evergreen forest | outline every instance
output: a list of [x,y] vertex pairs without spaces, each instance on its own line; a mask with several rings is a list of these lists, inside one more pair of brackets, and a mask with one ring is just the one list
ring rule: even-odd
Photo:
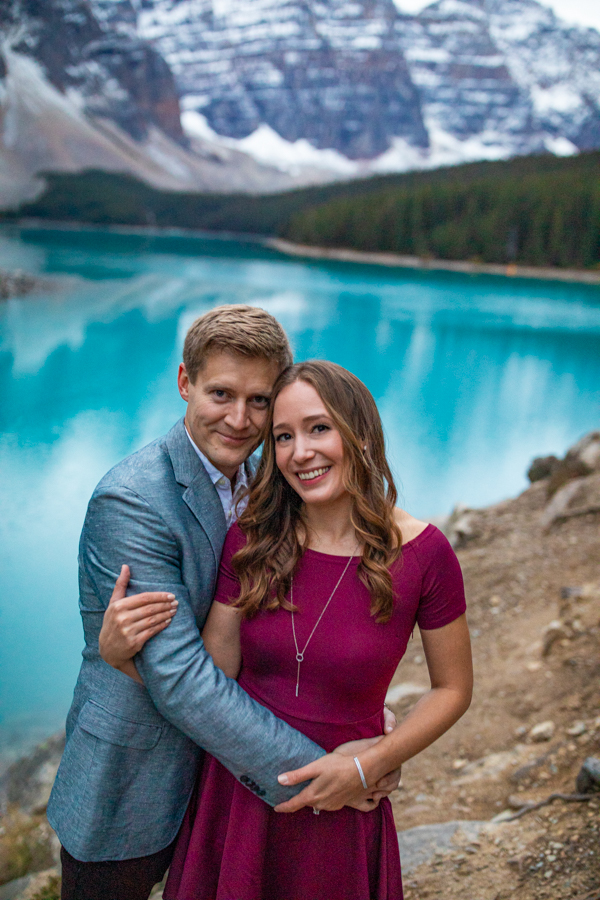
[[152,226],[284,237],[295,243],[450,260],[468,260],[492,263],[588,268],[600,266],[600,151],[567,158],[542,155],[495,162],[480,162],[433,170],[375,177],[265,195],[193,193],[156,190],[128,175],[90,170],[79,174],[45,173],[46,189],[40,198],[2,216],[6,219],[31,218],[105,225]]

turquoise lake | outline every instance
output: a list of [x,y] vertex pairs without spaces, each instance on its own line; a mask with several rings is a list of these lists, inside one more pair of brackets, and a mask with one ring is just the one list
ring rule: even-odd
[[329,358],[353,370],[371,389],[382,412],[390,456],[406,509],[420,517],[447,514],[457,502],[480,507],[520,492],[526,485],[525,471],[533,456],[562,452],[588,430],[600,427],[600,287],[549,282],[288,259],[255,243],[202,237],[8,227],[0,228],[0,267],[65,276],[60,290],[0,303],[0,757],[5,761],[62,725],[77,674],[82,635],[77,605],[76,559],[78,538],[88,498],[98,480],[116,461],[166,431],[184,411],[175,383],[184,334],[195,317],[217,304],[240,302],[261,306],[277,316],[289,334],[297,358]]

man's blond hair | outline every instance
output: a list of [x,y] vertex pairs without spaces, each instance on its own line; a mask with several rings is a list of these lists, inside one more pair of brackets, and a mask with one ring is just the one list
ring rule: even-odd
[[214,308],[196,319],[187,332],[183,350],[183,361],[190,381],[194,384],[199,373],[203,368],[210,352],[225,352],[248,358],[263,359],[277,363],[279,373],[293,362],[292,352],[285,331],[273,316],[262,309],[248,305],[236,304]]

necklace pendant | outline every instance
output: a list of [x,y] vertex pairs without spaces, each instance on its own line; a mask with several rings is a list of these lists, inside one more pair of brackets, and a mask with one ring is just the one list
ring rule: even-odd
[[336,592],[354,557],[352,555],[348,560],[344,569],[310,633],[302,651],[300,651],[297,639],[294,616],[293,597],[293,578],[292,576],[290,587],[290,600],[292,605],[291,612],[291,619],[293,639],[296,652],[295,658],[297,662],[297,676],[295,696],[299,697],[299,685],[301,664],[304,660],[304,654],[317,628],[329,606],[333,597]]

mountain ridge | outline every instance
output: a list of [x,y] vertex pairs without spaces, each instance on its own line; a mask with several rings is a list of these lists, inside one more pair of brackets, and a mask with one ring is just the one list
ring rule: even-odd
[[[600,145],[600,33],[562,23],[551,10],[535,0],[437,0],[415,15],[400,12],[393,0],[324,0],[315,4],[296,0],[255,0],[250,6],[222,0],[144,0],[138,16],[138,31],[160,51],[175,73],[184,114],[200,115],[221,138],[247,141],[258,128],[267,126],[291,144],[303,138],[320,150],[333,150],[358,163],[355,169],[383,171],[547,151],[565,155]],[[404,114],[398,117],[388,90],[390,83],[403,102]],[[317,86],[318,103],[314,106],[308,80]],[[351,77],[353,90],[349,101],[347,88]],[[315,118],[328,120],[316,129]]]
[[91,167],[129,172],[162,189],[270,192],[308,184],[545,152],[563,156],[600,147],[600,32],[564,24],[538,0],[436,0],[416,15],[401,12],[393,0],[253,0],[69,0],[8,0],[0,9],[0,206],[4,208],[39,194],[43,183],[36,177],[41,170],[76,171]]

